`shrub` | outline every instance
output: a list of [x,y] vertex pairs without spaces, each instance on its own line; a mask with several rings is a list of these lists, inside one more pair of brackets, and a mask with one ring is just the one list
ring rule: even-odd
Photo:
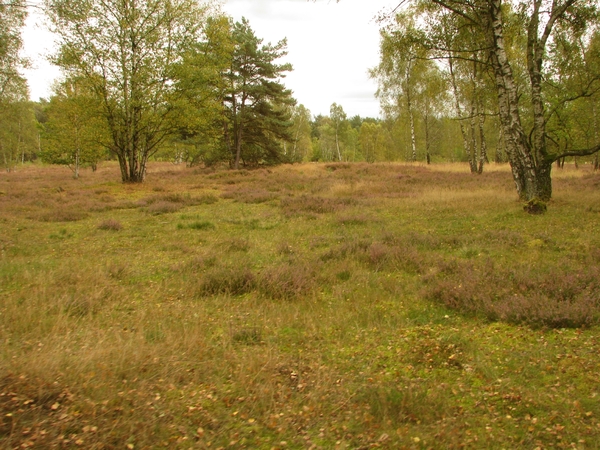
[[352,256],[358,256],[359,259],[365,259],[365,256],[372,244],[371,240],[363,239],[356,239],[351,241],[346,242],[328,250],[326,253],[321,256],[321,260],[325,262],[331,260],[340,260]]
[[200,230],[204,230],[215,229],[215,225],[211,222],[207,221],[197,221],[189,224],[186,227],[190,229]]
[[403,246],[397,245],[390,245],[378,242],[372,242],[366,239],[357,239],[342,244],[329,250],[321,256],[321,261],[339,260],[351,257],[375,270],[400,270],[409,273],[424,273],[428,265],[426,254],[418,251],[414,246],[408,245]]
[[174,203],[187,203],[189,202],[191,198],[189,194],[175,193],[169,193],[162,196],[157,199],[159,201],[164,201]]
[[216,295],[221,294],[238,295],[242,295],[253,291],[256,285],[256,278],[252,271],[247,267],[235,267],[230,265],[228,266],[214,267],[208,270],[201,278],[198,293],[200,295]]
[[350,163],[329,163],[331,164],[326,164],[325,167],[328,171],[335,171],[339,169],[349,169],[352,167]]
[[342,225],[364,225],[368,223],[369,222],[369,218],[367,216],[363,215],[351,215],[349,216],[340,217],[337,221]]
[[244,238],[233,238],[223,244],[225,245],[228,252],[247,252],[250,248],[250,243],[248,239]]
[[97,228],[101,230],[114,231],[120,231],[122,228],[122,224],[118,221],[113,219],[109,219],[100,223]]
[[546,213],[547,209],[547,207],[546,203],[538,199],[533,199],[528,202],[528,203],[524,205],[523,209],[528,213],[534,215],[540,215]]
[[160,201],[151,204],[146,208],[146,212],[147,212],[153,215],[158,215],[177,212],[182,208],[182,205],[178,203],[174,203],[169,201]]
[[87,212],[72,210],[65,210],[57,209],[41,214],[38,218],[38,220],[44,222],[72,222],[81,220],[87,218],[88,216]]
[[263,340],[262,334],[260,329],[256,327],[245,327],[243,328],[232,332],[232,340],[237,343],[247,345],[253,345],[262,344]]
[[294,299],[309,295],[314,291],[316,284],[316,268],[311,264],[300,262],[290,262],[288,263],[279,264],[262,271],[258,280],[258,286],[260,293],[267,297],[275,299]]
[[281,206],[283,213],[287,216],[301,215],[305,213],[315,213],[319,214],[332,213],[350,205],[354,205],[358,202],[352,198],[331,198],[315,196],[302,195],[298,197],[292,197],[286,198],[281,201]]
[[454,260],[449,263],[440,265],[438,273],[425,278],[426,285],[425,296],[432,300],[440,302],[449,307],[467,313],[480,314],[491,320],[496,320],[555,328],[588,326],[600,322],[600,270],[596,267],[589,267],[585,270],[577,271],[560,271],[554,268],[546,273],[540,273],[521,265],[509,269],[499,268],[491,260],[482,265]]
[[364,388],[358,397],[369,405],[370,412],[379,423],[390,422],[396,426],[403,423],[430,423],[435,422],[447,416],[451,416],[454,412],[447,395],[440,388],[436,389],[417,382],[406,386],[389,385],[371,386]]
[[219,200],[217,196],[210,194],[205,194],[207,195],[202,195],[193,199],[192,201],[194,205],[209,204],[213,204],[218,202]]
[[246,186],[241,187],[232,187],[222,194],[221,197],[227,199],[231,199],[237,202],[252,204],[258,204],[267,202],[278,198],[278,194],[259,188],[250,189]]
[[280,241],[277,247],[277,253],[280,255],[291,255],[295,254],[294,247],[286,241]]

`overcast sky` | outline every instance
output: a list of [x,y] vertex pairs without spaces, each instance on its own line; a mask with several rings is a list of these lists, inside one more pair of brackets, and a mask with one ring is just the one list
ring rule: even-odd
[[[338,3],[332,0],[228,0],[223,2],[223,10],[237,21],[246,16],[257,36],[267,42],[275,43],[284,38],[288,39],[288,55],[284,61],[292,63],[294,70],[283,80],[287,87],[293,90],[295,98],[315,115],[319,114],[328,115],[331,104],[335,102],[341,105],[349,117],[356,115],[374,117],[379,115],[379,104],[375,97],[376,83],[368,78],[368,69],[378,64],[379,27],[374,18],[383,10],[396,6],[393,0],[342,0]],[[45,61],[43,55],[52,49],[52,36],[43,31],[42,18],[39,12],[34,9],[31,14],[24,34],[26,55],[34,60],[34,67],[24,73],[29,81],[32,99],[49,96],[51,83],[59,74],[58,70]]]

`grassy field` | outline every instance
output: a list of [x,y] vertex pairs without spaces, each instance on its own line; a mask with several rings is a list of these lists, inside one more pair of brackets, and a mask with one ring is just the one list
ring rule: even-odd
[[507,168],[492,166],[482,176],[469,175],[466,165],[308,164],[247,171],[204,171],[166,164],[150,165],[146,184],[120,184],[118,166],[107,163],[96,172],[85,171],[77,182],[66,168],[30,166],[0,175],[0,448],[191,448],[306,449],[600,448],[600,178],[587,167],[555,171],[555,193],[547,214],[534,217],[523,212]]

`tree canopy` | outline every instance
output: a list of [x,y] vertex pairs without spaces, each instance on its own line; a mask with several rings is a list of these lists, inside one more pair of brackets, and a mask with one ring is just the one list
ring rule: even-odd
[[46,7],[52,30],[58,37],[59,50],[53,61],[68,75],[84,79],[102,102],[102,111],[107,123],[111,138],[110,149],[120,163],[122,179],[126,182],[139,182],[144,180],[147,161],[176,130],[178,115],[177,101],[182,95],[174,78],[174,68],[181,62],[184,52],[199,39],[207,11],[192,0],[92,0],[85,2],[73,0],[47,0]]
[[[598,25],[598,8],[594,0],[525,0],[521,1],[483,0],[472,1],[416,0],[408,5],[390,28],[407,30],[409,21],[414,25],[407,41],[427,52],[426,59],[435,59],[451,74],[458,115],[462,114],[460,106],[460,90],[455,77],[455,69],[462,70],[471,67],[467,73],[470,85],[470,105],[466,112],[471,121],[471,139],[475,137],[476,117],[482,118],[485,110],[483,93],[492,86],[496,94],[495,114],[498,118],[518,194],[526,201],[548,200],[552,193],[550,174],[553,162],[566,156],[583,156],[600,151],[600,141],[574,140],[567,130],[574,130],[565,121],[567,111],[584,108],[591,97],[595,96],[600,88],[600,76],[593,48]],[[466,149],[474,147],[467,142],[467,134],[463,131]],[[389,37],[399,44],[403,42],[392,33]],[[482,157],[485,157],[485,141],[481,139]]]
[[282,142],[292,142],[291,128],[292,124],[289,107],[295,104],[291,91],[285,87],[281,80],[292,67],[289,63],[279,64],[278,60],[287,54],[286,49],[287,43],[285,39],[275,44],[262,44],[262,40],[257,37],[246,19],[234,24],[232,31],[233,50],[230,66],[224,75],[226,82],[224,102],[227,121],[225,125],[225,141],[231,155],[232,166],[237,169],[243,163],[255,165],[264,162],[282,162]]

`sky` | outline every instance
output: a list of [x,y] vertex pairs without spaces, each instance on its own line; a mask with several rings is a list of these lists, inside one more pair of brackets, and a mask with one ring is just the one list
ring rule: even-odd
[[[288,55],[281,61],[291,63],[295,69],[284,78],[284,84],[293,91],[295,98],[315,115],[329,115],[330,106],[334,103],[341,105],[348,116],[376,117],[380,115],[379,101],[374,96],[377,87],[376,82],[368,77],[368,69],[377,66],[379,59],[379,26],[375,19],[378,14],[396,6],[393,0],[342,0],[338,3],[334,0],[227,0],[222,2],[222,9],[236,21],[247,18],[256,35],[266,42],[275,43],[287,37]],[[24,34],[25,54],[34,61],[33,67],[24,72],[30,84],[31,99],[50,96],[52,83],[61,73],[43,57],[53,49],[52,35],[44,29],[42,14],[33,7]]]

